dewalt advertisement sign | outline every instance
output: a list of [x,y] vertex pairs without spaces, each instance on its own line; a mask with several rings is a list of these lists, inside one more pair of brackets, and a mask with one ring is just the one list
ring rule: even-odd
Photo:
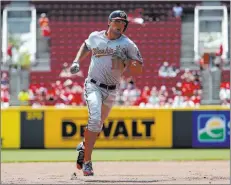
[[1,110],[1,144],[2,148],[20,148],[20,111],[16,110]]
[[[117,108],[112,110],[107,120],[105,120],[103,129],[95,145],[95,148],[143,148],[166,147],[172,147],[172,112],[168,110],[134,109]],[[78,142],[82,141],[84,129],[87,124],[88,116],[87,109],[83,109],[57,110],[46,110],[45,115],[44,130],[45,128],[45,148],[75,148]]]

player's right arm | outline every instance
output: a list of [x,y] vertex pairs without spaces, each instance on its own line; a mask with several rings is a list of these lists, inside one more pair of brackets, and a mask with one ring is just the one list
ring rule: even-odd
[[90,52],[90,51],[86,45],[85,41],[81,46],[71,66],[70,71],[73,74],[78,73],[80,69],[80,64],[79,64],[81,60],[83,60]]
[[85,58],[90,52],[90,51],[86,45],[85,41],[81,46],[78,52],[77,53],[77,54],[73,62],[74,63],[75,62],[79,62]]
[[78,73],[80,69],[80,62],[89,54],[91,50],[92,40],[95,33],[96,32],[94,32],[89,35],[89,36],[81,46],[78,52],[77,53],[75,58],[71,66],[70,71],[73,74]]

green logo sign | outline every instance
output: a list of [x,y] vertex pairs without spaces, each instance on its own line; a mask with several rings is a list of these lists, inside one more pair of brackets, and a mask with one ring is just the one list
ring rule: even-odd
[[225,117],[221,116],[223,115],[217,116],[206,115],[202,115],[198,117],[198,140],[201,142],[224,142],[226,138],[226,126]]

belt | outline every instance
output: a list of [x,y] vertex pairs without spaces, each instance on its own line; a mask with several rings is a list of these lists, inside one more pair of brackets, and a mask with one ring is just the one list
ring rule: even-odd
[[96,80],[92,79],[89,81],[91,82],[98,85],[100,87],[104,88],[108,90],[115,90],[116,89],[116,85],[108,85],[100,83],[98,84]]

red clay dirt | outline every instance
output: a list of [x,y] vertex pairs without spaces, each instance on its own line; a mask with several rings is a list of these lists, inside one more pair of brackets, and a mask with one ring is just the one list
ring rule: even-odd
[[[75,164],[67,162],[51,163],[1,163],[1,183],[4,184],[230,184],[230,168],[229,161],[191,161],[189,162],[94,162],[93,165],[95,173],[95,176],[91,177],[84,177],[81,171],[75,169]],[[76,177],[71,175],[76,171]]]

